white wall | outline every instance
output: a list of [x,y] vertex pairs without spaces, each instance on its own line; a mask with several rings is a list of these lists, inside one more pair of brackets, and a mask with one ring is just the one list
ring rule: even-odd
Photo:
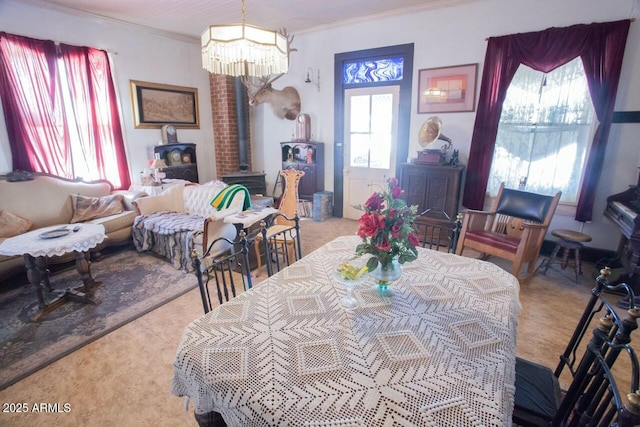
[[[431,11],[427,10],[353,23],[295,35],[290,72],[276,83],[276,88],[292,85],[301,93],[302,111],[311,115],[313,139],[325,142],[325,190],[333,190],[333,85],[334,54],[406,43],[415,43],[413,78],[414,85],[412,105],[409,155],[418,151],[417,134],[421,125],[430,115],[416,113],[416,91],[419,69],[479,62],[479,80],[482,72],[487,37],[545,29],[549,27],[618,20],[638,16],[638,0],[484,0],[477,3]],[[198,143],[198,165],[201,182],[215,178],[213,133],[207,74],[201,67],[200,51],[197,41],[183,41],[148,33],[132,27],[38,8],[17,3],[12,0],[1,0],[0,5],[0,30],[11,33],[116,51],[114,58],[117,87],[121,100],[125,135],[133,181],[137,178],[147,159],[147,148],[160,140],[160,130],[134,129],[129,88],[129,79],[199,88],[200,130],[178,129],[181,142]],[[613,125],[605,160],[606,165],[596,197],[593,223],[585,224],[583,231],[595,237],[592,246],[615,250],[620,233],[615,226],[602,218],[607,196],[622,191],[637,181],[640,160],[637,137],[640,124]],[[270,193],[281,164],[279,142],[290,140],[295,130],[295,122],[276,118],[268,105],[251,108],[253,170],[267,173],[267,188]],[[640,22],[631,24],[615,111],[640,110]],[[475,113],[440,113],[445,133],[459,150],[462,163],[467,161]],[[11,171],[11,159],[3,115],[0,119],[0,173]],[[582,226],[573,220],[573,215],[558,215],[552,227],[578,229]],[[308,66],[320,71],[320,93],[314,85],[304,83]]]
[[[432,11],[423,11],[362,22],[296,35],[294,46],[299,50],[291,54],[291,71],[275,85],[278,89],[288,85],[296,87],[302,97],[302,111],[311,115],[313,139],[325,142],[325,190],[333,190],[333,147],[334,143],[333,112],[333,74],[334,54],[339,53],[414,42],[413,91],[409,154],[413,157],[420,148],[417,141],[418,130],[430,114],[417,114],[416,95],[419,69],[474,63],[479,63],[479,81],[481,77],[487,38],[520,32],[537,31],[554,26],[559,27],[582,23],[603,22],[637,17],[639,7],[633,8],[633,0],[565,0],[560,2],[553,0],[490,0]],[[584,225],[583,231],[593,236],[592,246],[608,249],[616,249],[620,234],[616,227],[602,216],[607,196],[622,191],[637,181],[640,159],[637,136],[640,124],[621,124],[613,126],[606,155],[606,165],[596,197],[593,222]],[[261,153],[261,159],[253,162],[256,169],[264,169],[271,189],[280,165],[279,142],[289,140],[295,128],[295,122],[276,118],[267,105],[252,109],[253,153]],[[637,21],[631,25],[625,56],[615,111],[640,110],[640,25]],[[454,148],[460,149],[461,163],[467,163],[475,117],[474,113],[438,113],[444,124],[443,132],[453,140]],[[582,225],[573,219],[572,209],[556,214],[552,228],[567,228],[580,230]],[[320,70],[322,90],[318,93],[314,85],[304,83],[308,66]]]
[[[112,52],[116,89],[120,98],[125,140],[132,181],[139,182],[139,174],[146,165],[149,147],[158,143],[161,139],[160,129],[134,129],[129,80],[136,80],[198,88],[200,129],[178,129],[178,141],[196,143],[200,183],[216,178],[215,171],[212,118],[208,75],[201,65],[199,40],[182,40],[149,33],[132,26],[44,9],[7,0],[1,0],[0,5],[0,29],[8,33],[70,44],[91,46]],[[12,170],[12,161],[3,113],[0,118],[0,173],[5,173]]]

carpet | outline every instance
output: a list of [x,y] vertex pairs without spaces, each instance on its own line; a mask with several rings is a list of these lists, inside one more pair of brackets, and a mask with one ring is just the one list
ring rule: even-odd
[[[0,391],[64,356],[197,287],[196,276],[174,269],[168,261],[147,253],[138,253],[133,249],[128,248],[91,264],[92,276],[103,284],[93,289],[92,299],[96,305],[69,301],[37,322],[31,320],[38,311],[37,296],[32,286],[28,284],[0,293]],[[80,286],[82,282],[75,268],[70,268],[51,276],[51,286],[57,289]]]

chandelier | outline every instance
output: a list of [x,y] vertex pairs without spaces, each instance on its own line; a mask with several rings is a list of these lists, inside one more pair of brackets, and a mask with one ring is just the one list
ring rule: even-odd
[[218,25],[211,25],[202,33],[201,40],[203,67],[211,73],[234,76],[247,76],[262,77],[273,74],[287,73],[288,69],[288,45],[286,36],[278,32],[246,24],[245,19],[245,0],[242,0],[242,24]]

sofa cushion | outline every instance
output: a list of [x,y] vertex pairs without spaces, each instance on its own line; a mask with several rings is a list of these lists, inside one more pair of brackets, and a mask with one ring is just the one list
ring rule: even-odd
[[189,185],[184,188],[184,208],[186,212],[199,215],[205,218],[218,211],[210,205],[211,200],[223,189],[218,185]]
[[108,235],[113,232],[119,230],[132,226],[136,217],[136,211],[124,211],[118,214],[112,215],[106,217],[98,218],[88,221],[90,223],[103,225],[105,229],[105,233]]
[[179,183],[170,186],[168,189],[157,195],[153,196],[139,198],[134,202],[140,215],[144,215],[160,211],[176,212],[181,213],[185,211],[185,206],[183,196],[184,183]]
[[0,237],[12,237],[24,233],[30,229],[33,224],[33,222],[29,220],[13,214],[11,212],[4,210],[0,210]]
[[92,219],[105,217],[121,213],[123,212],[122,195],[113,195],[101,197],[89,197],[75,194],[70,196],[71,198],[73,213],[70,223],[74,223],[92,220]]

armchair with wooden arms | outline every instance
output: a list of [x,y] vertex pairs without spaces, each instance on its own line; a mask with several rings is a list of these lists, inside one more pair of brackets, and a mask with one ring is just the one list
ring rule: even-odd
[[[457,245],[456,254],[461,255],[465,248],[473,249],[487,256],[493,255],[513,262],[513,273],[519,280],[528,278],[534,274],[536,261],[550,223],[560,199],[561,192],[557,192],[554,196],[549,196],[511,189],[505,189],[502,183],[490,211],[469,210],[465,212],[461,233]],[[527,274],[524,278],[519,276],[521,268],[527,262]]]

